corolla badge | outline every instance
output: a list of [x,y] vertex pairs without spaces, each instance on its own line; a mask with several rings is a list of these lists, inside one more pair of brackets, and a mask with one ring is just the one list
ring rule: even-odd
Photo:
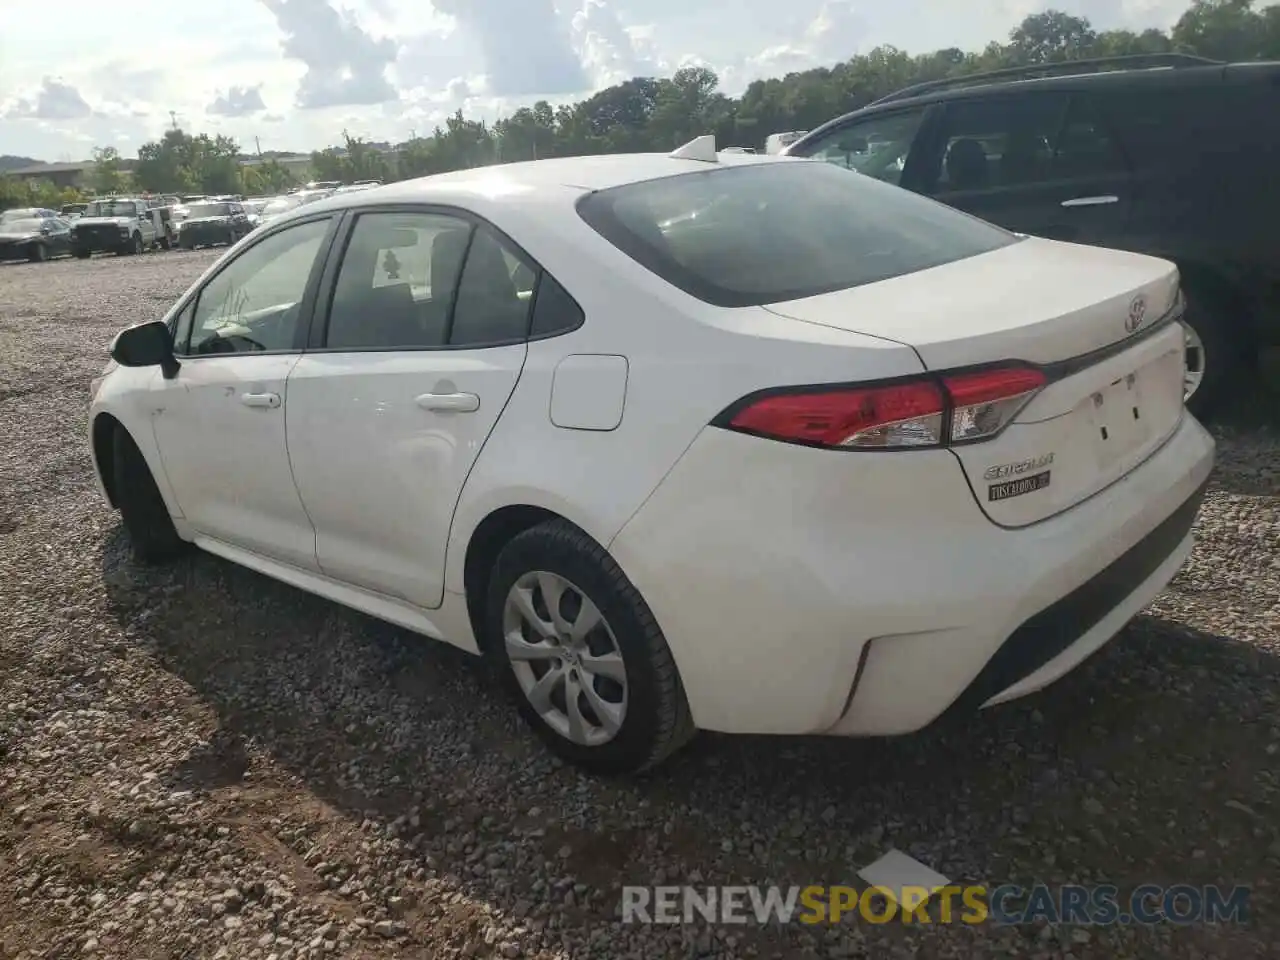
[[997,480],[1020,475],[1049,466],[1054,462],[1055,457],[1053,451],[1045,454],[1017,462],[991,466],[984,473],[983,478],[988,481]]
[[1145,298],[1141,296],[1137,296],[1132,301],[1129,308],[1128,314],[1125,320],[1125,332],[1131,334],[1136,332],[1143,322],[1146,312],[1146,302]]

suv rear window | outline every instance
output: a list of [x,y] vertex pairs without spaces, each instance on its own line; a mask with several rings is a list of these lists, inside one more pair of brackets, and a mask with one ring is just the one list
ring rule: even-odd
[[664,280],[705,302],[726,307],[759,305],[807,297],[881,281],[985,253],[1019,241],[1014,234],[926,198],[848,170],[817,161],[787,160],[770,163],[725,167],[620,186],[586,195],[577,203],[580,216],[604,238]]

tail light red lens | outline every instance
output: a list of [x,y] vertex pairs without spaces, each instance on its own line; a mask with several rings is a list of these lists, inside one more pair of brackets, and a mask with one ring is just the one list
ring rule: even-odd
[[1010,367],[944,377],[943,382],[951,403],[950,443],[961,443],[989,438],[1002,430],[1046,383],[1046,376],[1038,369],[1026,367]]
[[929,376],[877,386],[799,388],[775,391],[732,407],[716,421],[718,425],[759,436],[820,447],[855,449],[919,449],[983,440],[998,434],[1046,383],[1046,376],[1034,367],[1010,366],[974,372]]

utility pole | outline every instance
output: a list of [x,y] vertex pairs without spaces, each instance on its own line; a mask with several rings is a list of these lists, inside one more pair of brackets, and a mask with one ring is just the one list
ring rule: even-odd
[[260,141],[259,137],[255,135],[255,146],[257,155],[261,160],[262,154],[260,145]]
[[178,126],[176,119],[176,111],[170,110],[171,122],[172,129],[177,130]]

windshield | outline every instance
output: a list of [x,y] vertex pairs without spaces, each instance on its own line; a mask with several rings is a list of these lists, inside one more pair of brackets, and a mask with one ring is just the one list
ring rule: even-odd
[[45,221],[39,218],[29,217],[22,218],[4,219],[0,221],[3,225],[3,231],[8,232],[19,233],[40,232]]
[[923,197],[826,163],[784,160],[773,163],[725,167],[625,185],[587,195],[578,202],[578,214],[604,238],[669,283],[706,302],[725,307],[760,305],[812,296],[881,281],[985,253],[1018,241],[1014,234]]
[[121,201],[105,200],[89,203],[85,211],[85,217],[129,217],[136,216],[138,212],[137,204],[129,201]]
[[226,203],[200,203],[190,205],[187,209],[187,214],[189,219],[220,217],[226,217],[231,215],[230,205]]
[[268,201],[261,212],[265,215],[282,213],[294,208],[300,202],[290,197],[281,197]]

